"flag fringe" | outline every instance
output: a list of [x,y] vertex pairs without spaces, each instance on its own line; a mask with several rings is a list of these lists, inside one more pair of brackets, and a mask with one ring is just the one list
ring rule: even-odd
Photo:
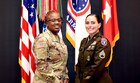
[[108,67],[110,64],[112,60],[113,56],[113,47],[114,47],[116,42],[119,40],[120,34],[118,33],[115,37],[112,43],[111,52],[109,60],[106,64],[105,67]]
[[22,77],[21,82],[22,83],[26,83],[26,82]]
[[70,41],[71,45],[75,48],[75,42],[74,41],[68,33],[67,31],[66,34],[66,38]]
[[118,41],[120,37],[120,33],[118,32],[119,33],[115,35],[117,36],[115,36],[113,41],[112,42],[112,47],[114,47],[116,42]]

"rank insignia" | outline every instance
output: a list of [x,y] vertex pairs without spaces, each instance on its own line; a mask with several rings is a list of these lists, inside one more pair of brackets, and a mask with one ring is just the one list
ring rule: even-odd
[[108,45],[107,44],[107,39],[103,38],[101,40],[101,44],[104,46]]
[[103,49],[99,54],[99,57],[102,59],[106,58],[105,57],[105,53]]

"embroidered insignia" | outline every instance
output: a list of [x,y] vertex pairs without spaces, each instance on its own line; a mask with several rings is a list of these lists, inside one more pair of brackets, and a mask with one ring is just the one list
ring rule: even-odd
[[101,44],[104,46],[108,45],[107,44],[107,39],[103,38],[101,40]]
[[37,46],[37,48],[41,48],[45,46],[45,44],[41,43],[40,42]]
[[87,56],[87,61],[90,61],[90,56]]
[[88,50],[92,50],[96,47],[94,45],[90,45],[87,49]]
[[94,49],[97,42],[95,41],[89,46],[88,46],[87,50],[93,50]]
[[99,54],[99,57],[102,59],[106,58],[105,57],[105,53],[103,49]]
[[95,41],[90,45],[94,45],[98,42]]

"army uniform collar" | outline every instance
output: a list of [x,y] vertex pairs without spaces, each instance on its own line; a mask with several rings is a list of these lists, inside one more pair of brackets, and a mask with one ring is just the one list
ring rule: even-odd
[[99,32],[97,33],[96,33],[91,39],[89,35],[87,38],[88,41],[92,40],[93,41],[94,40],[102,34]]
[[87,37],[86,42],[84,47],[86,48],[93,43],[96,39],[97,38],[102,34],[99,32],[97,33],[91,38],[90,37],[90,36]]
[[53,41],[60,42],[60,38],[59,35],[54,35],[51,31],[47,29],[46,33],[49,34],[49,35]]

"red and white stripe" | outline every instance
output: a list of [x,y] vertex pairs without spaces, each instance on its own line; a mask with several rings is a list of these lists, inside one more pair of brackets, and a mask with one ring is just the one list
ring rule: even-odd
[[[21,12],[22,10],[21,19],[20,33],[20,37],[19,50],[19,63],[21,67],[21,77],[22,75],[21,83],[32,83],[32,79],[34,75],[35,69],[34,58],[34,54],[32,50],[33,43],[35,38],[39,32],[38,25],[37,26],[38,22],[36,20],[32,26],[30,26],[30,24],[28,22],[28,11],[24,5],[22,0],[22,8]],[[37,20],[37,17],[36,18]]]
[[58,12],[58,0],[49,0],[49,10],[54,10]]

